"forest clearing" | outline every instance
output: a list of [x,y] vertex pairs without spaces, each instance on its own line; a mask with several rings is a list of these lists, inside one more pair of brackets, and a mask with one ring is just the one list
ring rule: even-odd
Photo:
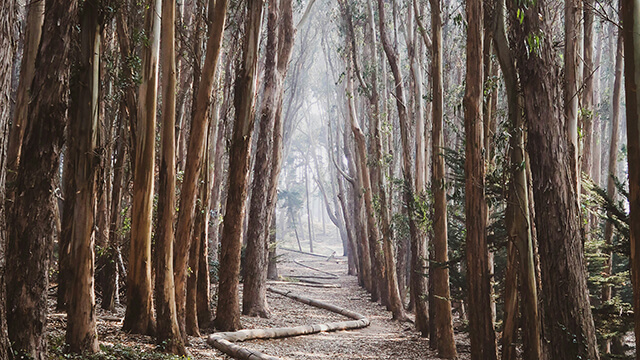
[[640,359],[640,0],[0,0],[0,360],[327,359],[382,359],[561,360]]

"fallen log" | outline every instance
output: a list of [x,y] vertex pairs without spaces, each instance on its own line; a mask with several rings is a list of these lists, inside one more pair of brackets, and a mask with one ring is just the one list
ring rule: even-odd
[[321,288],[341,288],[341,284],[326,284],[314,282],[312,283],[308,283],[303,281],[297,280],[299,281],[269,281],[269,284],[280,284],[291,285],[308,287]]
[[305,325],[293,327],[274,328],[264,329],[250,329],[233,332],[227,332],[215,333],[209,336],[207,340],[208,344],[218,349],[235,358],[245,360],[275,360],[279,358],[263,354],[259,352],[246,349],[232,343],[232,342],[243,341],[254,339],[266,339],[288,337],[340,330],[345,330],[362,328],[368,326],[371,322],[363,315],[335,305],[312,299],[297,295],[290,292],[269,287],[268,291],[288,297],[305,304],[328,310],[345,316],[354,320],[321,324]]
[[310,256],[325,258],[326,259],[332,255],[325,255],[307,252],[293,249],[281,247],[278,247],[278,249],[287,251],[292,252],[298,253]]
[[296,260],[294,260],[294,263],[298,265],[312,270],[318,272],[329,275],[334,279],[338,279],[340,277],[332,273],[318,269],[308,265],[303,264],[300,262]]

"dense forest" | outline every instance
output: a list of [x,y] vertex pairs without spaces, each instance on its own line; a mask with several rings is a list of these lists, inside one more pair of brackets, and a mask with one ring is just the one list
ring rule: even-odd
[[[426,344],[418,355],[397,355],[393,358],[494,359],[640,359],[640,169],[640,1],[629,0],[0,0],[0,359],[142,359],[205,358],[276,359],[235,340],[289,337],[321,331],[345,330],[338,337],[367,326],[399,329],[396,350]],[[312,319],[311,311],[278,310],[283,297],[344,315],[352,320],[278,329],[256,329],[293,315]],[[366,292],[365,316],[354,310],[357,288],[338,305],[338,292],[351,281]],[[370,354],[333,354],[338,358],[391,358],[383,352]],[[354,341],[377,345],[371,329]],[[327,358],[311,351],[287,358]],[[205,357],[198,344],[219,350]],[[379,305],[386,323],[370,314]],[[330,301],[311,299],[320,289]],[[295,275],[292,265],[315,275]]]

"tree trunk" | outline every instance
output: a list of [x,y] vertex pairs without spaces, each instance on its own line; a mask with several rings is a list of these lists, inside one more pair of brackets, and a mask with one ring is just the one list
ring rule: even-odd
[[95,235],[94,231],[95,215],[94,207],[96,199],[96,177],[99,160],[95,155],[97,146],[99,105],[99,78],[101,43],[101,27],[98,21],[98,4],[96,0],[85,1],[81,11],[80,23],[79,53],[75,63],[78,78],[73,79],[71,89],[70,121],[68,127],[68,150],[65,162],[73,162],[74,173],[66,176],[74,177],[73,200],[70,204],[68,217],[72,219],[69,236],[69,264],[74,264],[69,269],[69,283],[70,287],[66,339],[70,353],[94,353],[98,351],[95,311],[94,272],[94,243]]
[[[354,100],[353,81],[351,75],[347,79],[347,90],[349,114],[351,129],[355,139],[358,162],[362,181],[361,182],[362,195],[365,203],[365,215],[367,223],[368,233],[368,241],[373,260],[373,281],[378,285],[378,291],[372,291],[372,301],[377,301],[382,294],[388,292],[381,289],[384,287],[388,288],[383,257],[382,248],[379,239],[379,229],[374,213],[371,180],[367,165],[367,161],[365,137],[357,121],[357,117]],[[394,317],[404,315],[401,313],[394,313]],[[381,299],[384,303],[389,299]]]
[[[611,123],[611,131],[607,178],[607,195],[610,199],[615,200],[616,194],[615,178],[617,171],[617,161],[619,142],[619,130],[622,84],[623,60],[623,36],[621,30],[617,37],[617,46],[615,60],[615,75],[613,87],[613,91]],[[604,241],[607,246],[613,249],[613,224],[607,220],[605,227]],[[613,265],[613,251],[609,250],[603,276],[608,276],[612,275]],[[611,300],[612,294],[612,288],[610,284],[603,284],[601,301],[605,302]],[[610,346],[610,341],[607,341],[607,351]]]
[[227,202],[221,239],[220,274],[217,314],[215,321],[216,328],[225,331],[234,331],[240,328],[240,314],[238,294],[240,264],[242,240],[242,227],[245,209],[247,186],[247,175],[249,168],[249,150],[254,124],[256,90],[257,64],[263,9],[263,0],[248,0],[247,5],[247,12],[242,57],[242,64],[239,68],[236,81],[234,105],[236,109],[236,115],[229,153],[229,169]]
[[129,269],[127,283],[127,306],[123,326],[123,330],[135,333],[152,335],[155,331],[155,321],[153,317],[153,308],[151,268],[151,242],[154,187],[155,133],[156,121],[158,70],[158,61],[160,46],[160,30],[161,0],[151,0],[146,15],[145,28],[149,37],[149,47],[143,52],[142,81],[139,91],[139,100],[137,122],[135,129],[135,145],[132,218],[131,227],[131,241],[129,257]]
[[485,190],[484,141],[482,114],[483,84],[483,40],[482,36],[483,18],[483,5],[481,0],[473,0],[467,3],[467,43],[466,82],[464,104],[466,142],[465,157],[465,181],[466,246],[469,314],[469,322],[471,346],[471,358],[475,360],[489,360],[497,358],[496,341],[491,306],[491,286],[489,257],[486,232],[487,224]]
[[22,156],[19,164],[15,192],[15,202],[9,215],[7,247],[7,268],[21,270],[8,273],[6,278],[7,298],[7,320],[9,336],[15,356],[42,360],[46,358],[46,338],[45,331],[48,309],[47,301],[49,265],[55,230],[57,200],[54,194],[59,168],[60,150],[63,140],[67,104],[68,78],[68,59],[70,51],[72,30],[76,20],[78,5],[76,1],[51,0],[47,2],[47,13],[43,26],[43,36],[35,68],[34,79],[31,88],[29,106],[26,119]]
[[0,312],[1,316],[0,321],[0,359],[9,359],[10,352],[8,335],[7,333],[5,291],[5,262],[6,224],[5,192],[7,149],[11,117],[11,88],[14,53],[17,49],[17,45],[14,27],[17,22],[18,14],[16,5],[14,0],[5,0],[0,8],[0,44],[1,48],[0,55],[0,84],[1,88],[0,95],[0,214]]
[[267,193],[270,177],[269,169],[272,165],[272,159],[273,149],[275,114],[283,80],[277,70],[279,34],[278,27],[280,12],[278,0],[270,0],[268,6],[267,39],[263,98],[260,113],[260,120],[256,156],[253,171],[252,193],[249,211],[249,221],[247,233],[246,261],[244,269],[243,314],[251,316],[269,317],[270,313],[266,298],[266,286],[268,250],[268,222]]
[[124,145],[125,141],[125,127],[123,118],[125,115],[125,108],[124,101],[121,100],[120,111],[117,125],[118,133],[115,140],[114,151],[115,163],[113,167],[113,182],[111,196],[111,208],[110,221],[108,235],[108,261],[106,261],[102,287],[102,299],[101,308],[111,311],[115,310],[115,303],[117,284],[116,285],[117,267],[117,256],[121,241],[120,229],[122,200],[122,191],[124,184],[124,172],[126,148]]
[[156,260],[155,292],[156,300],[155,306],[157,319],[156,343],[161,346],[164,351],[179,355],[187,355],[183,340],[178,326],[174,287],[173,266],[174,221],[176,203],[175,199],[176,179],[175,173],[176,165],[175,125],[176,103],[175,91],[176,87],[175,30],[175,0],[163,0],[162,5],[161,51],[162,73],[162,88],[163,100],[161,134],[162,141],[159,171],[159,183],[156,246],[155,252]]
[[583,44],[582,19],[582,4],[583,0],[567,0],[564,5],[565,7],[565,41],[564,64],[564,109],[566,120],[566,130],[568,134],[570,148],[568,149],[573,157],[571,164],[572,168],[573,183],[576,192],[580,190],[579,150],[578,129],[578,120],[580,108],[579,104],[582,69],[582,48]]
[[214,79],[220,52],[227,8],[227,0],[215,1],[210,1],[210,6],[214,8],[214,16],[209,31],[206,54],[202,71],[201,81],[197,88],[197,92],[194,113],[190,131],[189,146],[180,198],[180,209],[177,227],[176,252],[174,258],[174,271],[176,294],[176,302],[178,313],[178,320],[183,338],[187,336],[185,325],[186,313],[187,267],[193,229],[194,212],[196,200],[197,185],[203,156],[206,131],[208,127],[210,105]]
[[622,8],[624,39],[625,81],[626,108],[627,118],[627,128],[629,176],[629,190],[630,216],[629,220],[631,249],[631,269],[634,294],[634,311],[636,342],[636,349],[640,348],[640,300],[640,247],[637,243],[640,239],[640,140],[639,101],[637,89],[639,81],[640,65],[640,50],[637,46],[639,40],[640,26],[640,19],[638,5],[636,1],[622,1]]
[[430,265],[430,271],[433,295],[429,297],[430,305],[433,309],[436,338],[430,341],[438,350],[439,357],[452,358],[457,357],[453,330],[449,281],[449,271],[447,267],[448,257],[447,204],[445,182],[445,161],[442,153],[444,146],[444,124],[443,111],[444,101],[443,96],[442,25],[440,0],[431,0],[432,24],[432,67],[433,101],[432,106],[433,116],[432,141],[433,165],[432,192],[434,197],[433,224],[434,233],[433,240],[433,261]]
[[526,166],[522,166],[523,161],[526,165],[526,156],[524,148],[524,120],[521,113],[522,98],[518,90],[518,82],[515,63],[509,48],[504,28],[504,1],[499,1],[496,6],[495,25],[493,38],[498,59],[504,75],[508,101],[508,114],[512,130],[510,139],[511,177],[508,193],[507,212],[505,219],[510,241],[508,251],[507,289],[505,291],[505,329],[503,334],[502,360],[515,359],[515,348],[512,344],[516,339],[518,312],[517,286],[520,282],[520,292],[522,320],[522,331],[524,360],[534,360],[542,358],[540,321],[539,320],[537,287],[534,257],[534,246],[530,218],[529,184]]
[[411,285],[415,290],[416,310],[416,327],[425,338],[429,334],[427,308],[424,299],[426,295],[426,286],[423,274],[425,268],[424,261],[426,255],[424,240],[412,213],[415,211],[414,196],[414,185],[411,162],[412,154],[409,136],[409,120],[405,103],[403,83],[396,53],[391,44],[387,33],[384,10],[384,0],[378,0],[379,24],[381,41],[389,64],[392,70],[395,86],[395,94],[401,131],[404,185],[403,196],[404,201],[409,210],[409,223],[412,252],[412,268]]
[[[594,0],[584,0],[584,6],[583,12],[584,16],[584,40],[583,49],[584,55],[583,59],[584,63],[582,77],[584,84],[582,95],[580,124],[582,136],[580,171],[590,178],[592,178],[592,167],[593,129],[593,125],[596,109],[594,107],[595,85],[595,77],[598,75],[594,67],[594,58],[593,54],[594,48],[594,14],[593,10],[595,2]],[[592,218],[588,212],[585,212],[585,229],[584,233],[586,238],[591,238]],[[579,179],[581,175],[579,172]]]
[[[528,148],[531,161],[536,219],[536,230],[539,244],[546,337],[555,341],[549,348],[551,359],[598,358],[594,325],[589,303],[582,243],[579,226],[579,210],[573,172],[573,153],[565,151],[570,145],[566,134],[564,116],[560,107],[562,91],[556,81],[559,70],[555,64],[555,55],[552,51],[551,40],[547,35],[551,34],[547,5],[544,1],[539,1],[532,7],[520,10],[524,16],[523,25],[514,27],[514,41],[513,46],[518,62],[518,68],[525,102],[524,107],[528,120]],[[534,50],[532,57],[525,47],[526,39],[532,33],[543,34]],[[517,21],[517,10],[509,2],[511,21]]]
[[[34,78],[36,58],[40,43],[44,18],[45,5],[45,1],[38,1],[29,4],[27,14],[26,25],[24,39],[24,49],[20,69],[20,78],[16,98],[16,103],[13,115],[13,120],[8,140],[7,157],[7,201],[11,204],[13,203],[15,182],[21,154],[23,140],[27,125],[28,109],[33,78]],[[7,89],[11,88],[11,84],[7,84]]]

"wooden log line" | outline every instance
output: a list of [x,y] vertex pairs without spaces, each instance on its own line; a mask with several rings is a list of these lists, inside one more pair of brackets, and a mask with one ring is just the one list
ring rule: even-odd
[[363,315],[335,305],[293,294],[292,292],[269,287],[268,291],[291,298],[302,303],[334,312],[345,316],[354,320],[321,324],[305,325],[291,327],[260,329],[248,329],[235,332],[223,332],[210,335],[207,339],[207,343],[212,346],[235,358],[245,360],[279,360],[279,358],[270,356],[256,351],[250,350],[234,344],[231,342],[244,341],[254,339],[267,339],[288,337],[340,330],[359,329],[370,325],[370,320]]
[[325,255],[307,252],[293,249],[281,247],[278,247],[278,249],[287,251],[292,252],[298,253],[310,256],[319,257],[326,259],[327,259],[334,255]]
[[[300,262],[296,260],[293,260],[294,263],[298,265],[312,270],[318,272],[329,275],[334,279],[338,279],[340,277],[332,273],[315,268],[308,265],[303,264]],[[297,276],[300,277],[304,277],[302,276]],[[307,276],[305,277],[309,277],[311,276]],[[322,277],[317,277],[320,278]]]
[[321,288],[341,288],[341,284],[324,284],[315,282],[311,283],[304,282],[299,280],[294,282],[295,281],[289,281],[283,280],[285,281],[269,281],[270,284],[278,284],[291,285],[308,287]]

